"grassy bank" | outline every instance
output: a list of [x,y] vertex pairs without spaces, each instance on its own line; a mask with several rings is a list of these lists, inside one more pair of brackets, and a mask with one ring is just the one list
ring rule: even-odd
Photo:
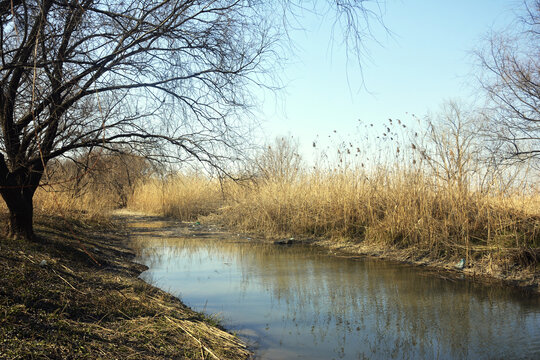
[[0,239],[0,355],[1,359],[57,359],[61,358],[100,359],[160,359],[167,358],[190,359],[243,359],[249,356],[248,351],[231,335],[209,324],[205,318],[186,307],[176,298],[138,279],[138,274],[145,268],[133,262],[133,253],[126,249],[126,232],[122,231],[121,225],[111,220],[99,223],[38,215],[36,221],[36,231],[41,241],[33,243]]

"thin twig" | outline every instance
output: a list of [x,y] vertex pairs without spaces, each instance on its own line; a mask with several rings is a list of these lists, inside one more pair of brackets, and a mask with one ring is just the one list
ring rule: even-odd
[[85,292],[81,291],[80,290],[76,288],[64,278],[60,275],[53,269],[51,269],[55,275],[56,275],[66,283],[74,290],[82,294],[86,294]]

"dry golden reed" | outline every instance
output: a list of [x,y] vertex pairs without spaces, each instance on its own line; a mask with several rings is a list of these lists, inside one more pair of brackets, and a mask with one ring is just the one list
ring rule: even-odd
[[118,207],[116,202],[110,191],[93,191],[77,192],[72,189],[67,189],[56,186],[45,186],[38,188],[34,196],[34,210],[39,213],[46,214],[53,214],[66,217],[84,218],[95,219],[105,219],[111,211]]
[[380,168],[371,172],[364,169],[316,171],[298,176],[296,180],[264,179],[253,180],[249,184],[228,182],[224,186],[217,181],[195,176],[176,176],[165,181],[153,180],[139,186],[128,205],[134,209],[170,216],[185,220],[194,220],[200,215],[216,214],[215,218],[237,230],[262,233],[271,236],[323,237],[360,241],[398,248],[413,248],[435,256],[450,257],[503,249],[526,249],[540,246],[540,219],[538,198],[514,194],[508,199],[505,194],[489,195],[478,192],[461,192],[446,183],[429,178],[419,171]]
[[83,187],[74,187],[64,191],[49,187],[39,190],[35,198],[36,209],[49,212],[63,209],[98,216],[122,205],[128,193],[126,204],[129,209],[191,221],[212,214],[213,218],[236,230],[261,233],[272,237],[291,236],[307,238],[323,237],[377,245],[389,248],[410,249],[436,257],[477,256],[473,254],[510,252],[523,254],[525,262],[536,263],[540,244],[540,201],[538,190],[519,186],[501,186],[508,178],[493,176],[489,183],[478,181],[473,175],[481,174],[481,170],[459,172],[457,177],[447,169],[441,173],[435,172],[428,160],[407,153],[413,160],[406,159],[368,166],[342,162],[335,168],[316,166],[309,171],[301,171],[294,157],[285,157],[277,152],[257,163],[251,179],[243,182],[219,181],[201,174],[178,174],[161,177],[153,176],[140,177],[134,185],[120,187],[121,191],[112,191],[111,187],[119,181],[92,182]]
[[223,204],[223,197],[218,182],[201,176],[191,175],[178,175],[167,177],[163,179],[152,178],[145,182],[141,182],[135,189],[133,196],[131,196],[128,202],[128,208],[153,214],[157,214],[172,217],[183,220],[193,220],[202,215],[207,215],[217,210]]

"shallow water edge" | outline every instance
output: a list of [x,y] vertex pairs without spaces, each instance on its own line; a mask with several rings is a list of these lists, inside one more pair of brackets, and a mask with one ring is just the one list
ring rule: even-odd
[[[538,296],[523,296],[506,286],[486,286],[472,281],[460,281],[460,274],[454,270],[457,277],[447,276],[453,271],[439,273],[423,268],[361,256],[354,256],[352,252],[332,250],[334,256],[328,256],[328,250],[306,245],[275,245],[253,239],[241,234],[231,234],[211,225],[170,222],[148,227],[143,223],[136,224],[135,232],[144,238],[139,258],[151,268],[142,278],[180,297],[194,309],[222,316],[225,326],[250,343],[258,357],[265,359],[296,358],[386,358],[390,357],[411,358],[425,357],[456,358],[526,357],[540,352],[534,344],[540,342],[539,323],[540,306]],[[523,349],[521,353],[514,352],[517,344]]]

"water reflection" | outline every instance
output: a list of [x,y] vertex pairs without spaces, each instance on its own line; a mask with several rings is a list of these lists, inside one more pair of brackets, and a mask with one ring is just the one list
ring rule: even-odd
[[141,239],[140,261],[151,268],[141,277],[179,296],[194,309],[222,315],[226,326],[257,346],[257,356],[264,359],[280,359],[303,358],[315,359],[400,358],[423,359],[540,358],[540,302],[538,297],[529,297],[506,288],[481,286],[468,282],[443,280],[408,266],[367,259],[355,261],[324,256],[315,249],[305,246],[286,247],[197,238],[150,238],[146,236]]

